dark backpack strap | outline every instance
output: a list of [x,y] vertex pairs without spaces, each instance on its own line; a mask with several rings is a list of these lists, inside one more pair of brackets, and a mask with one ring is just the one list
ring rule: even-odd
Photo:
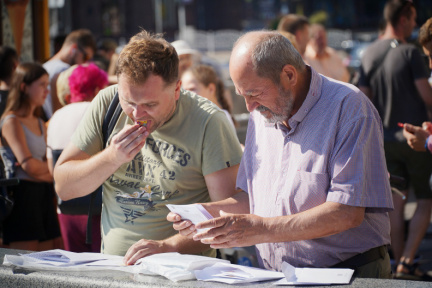
[[[111,102],[109,106],[102,125],[103,149],[105,149],[109,138],[122,111],[121,105],[119,103],[118,91],[115,96]],[[102,193],[102,184],[98,189],[94,191],[91,195],[88,213],[88,217],[86,235],[86,244],[92,244],[92,228],[93,204],[98,193]]]
[[122,111],[121,105],[119,105],[119,100],[118,91],[115,96],[111,102],[104,119],[102,127],[103,141],[103,148],[105,148],[107,144],[109,136],[110,136],[120,115]]

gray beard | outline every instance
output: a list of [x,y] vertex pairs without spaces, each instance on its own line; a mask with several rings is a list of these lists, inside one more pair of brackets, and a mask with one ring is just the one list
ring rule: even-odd
[[269,118],[263,115],[267,123],[283,123],[283,122],[288,120],[291,114],[293,107],[293,101],[294,103],[291,93],[288,91],[283,91],[281,87],[279,90],[279,97],[276,102],[277,102],[275,106],[280,107],[281,112],[280,113],[276,113],[269,109],[268,107],[261,105],[255,109],[259,112],[269,112],[271,116]]

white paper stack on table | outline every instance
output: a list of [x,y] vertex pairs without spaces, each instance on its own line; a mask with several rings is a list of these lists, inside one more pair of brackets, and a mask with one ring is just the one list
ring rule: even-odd
[[201,270],[196,270],[195,275],[197,280],[206,281],[212,281],[225,283],[230,284],[235,284],[257,282],[262,281],[277,280],[283,278],[284,274],[281,272],[272,271],[253,267],[250,267],[233,264],[221,263],[217,263],[210,267],[207,267]]
[[125,266],[123,263],[123,256],[111,255],[96,253],[79,253],[71,252],[59,249],[55,249],[46,251],[16,255],[5,255],[3,265],[13,265],[24,268],[39,270],[63,270],[72,271],[95,270],[118,270],[132,273],[136,273],[133,266]]
[[[178,205],[167,204],[166,206],[170,211],[180,215],[182,219],[187,220],[189,220],[195,225],[201,222],[209,220],[213,218],[213,216],[200,204]],[[208,230],[209,229],[197,229],[198,233]]]
[[152,255],[139,259],[135,265],[139,265],[139,271],[148,271],[165,277],[174,282],[188,280],[195,280],[194,271],[220,263],[229,264],[230,261],[216,258],[197,255],[182,254],[174,252],[162,253]]
[[349,284],[350,281],[355,270],[342,268],[343,269],[335,268],[296,268],[286,262],[282,262],[282,270],[285,276],[285,278],[278,281],[273,284],[276,285],[319,285],[342,284]]

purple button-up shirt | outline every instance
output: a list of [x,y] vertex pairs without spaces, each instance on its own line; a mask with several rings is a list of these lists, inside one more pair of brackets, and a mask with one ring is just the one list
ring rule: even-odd
[[388,213],[393,207],[383,147],[383,137],[380,117],[370,101],[356,87],[324,77],[312,70],[312,76],[309,92],[302,106],[289,121],[290,129],[283,125],[268,124],[259,112],[252,111],[248,126],[245,149],[237,179],[237,186],[249,194],[251,213],[265,217],[271,217],[294,214],[311,209],[328,201],[366,208],[365,216],[361,225],[335,235],[309,240],[275,243],[265,243],[256,245],[260,266],[267,269],[281,270],[281,263],[285,261],[296,267],[328,267],[375,247],[390,243],[390,226]]

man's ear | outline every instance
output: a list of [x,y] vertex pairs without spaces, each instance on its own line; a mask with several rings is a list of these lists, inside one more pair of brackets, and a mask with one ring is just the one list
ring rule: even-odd
[[208,84],[207,89],[209,89],[211,93],[215,93],[216,91],[216,85],[213,83],[209,83],[209,86]]
[[77,44],[75,43],[73,44],[71,44],[70,48],[69,52],[70,51],[71,56],[75,56],[75,55],[77,52]]
[[175,99],[178,100],[180,96],[180,93],[182,81],[181,80],[177,80],[175,91]]
[[296,85],[296,84],[298,80],[298,73],[294,66],[287,64],[282,69],[280,76],[280,82],[282,86],[284,89],[288,89]]
[[409,20],[406,16],[402,15],[402,17],[401,15],[398,22],[401,27],[404,27],[409,24]]

